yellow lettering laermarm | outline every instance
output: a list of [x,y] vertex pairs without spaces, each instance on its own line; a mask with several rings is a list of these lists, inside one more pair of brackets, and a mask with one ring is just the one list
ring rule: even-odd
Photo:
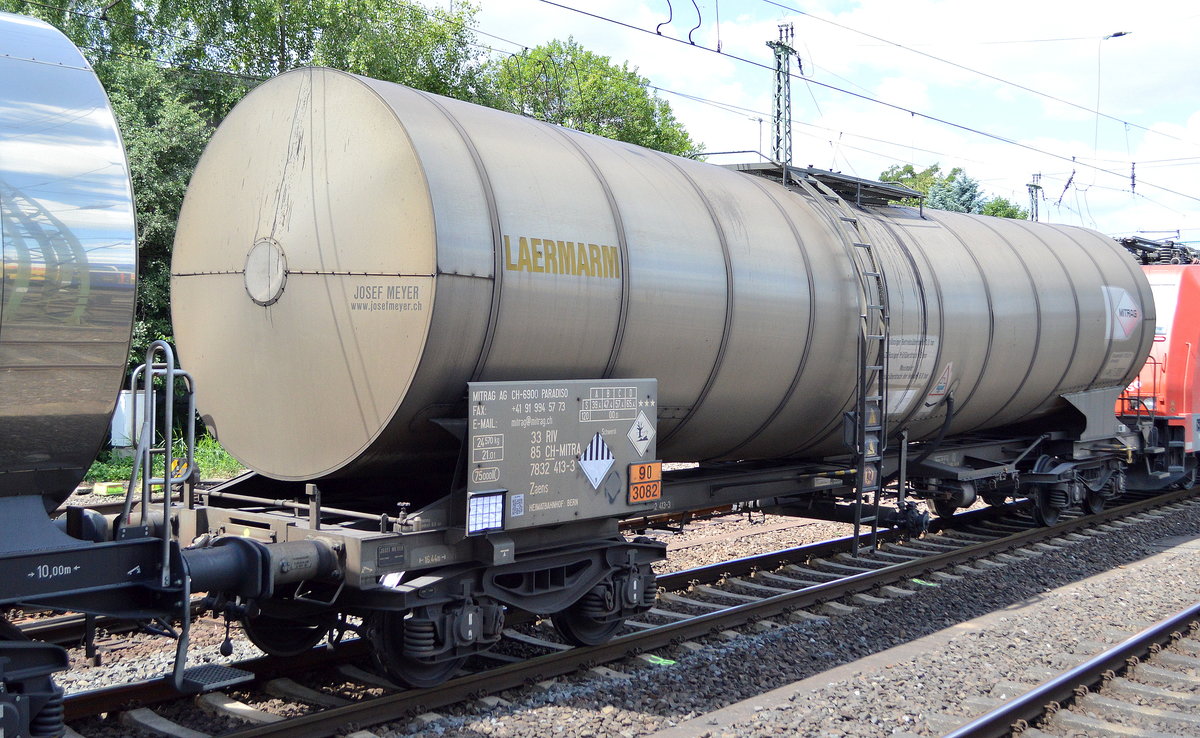
[[618,247],[592,243],[520,236],[502,235],[505,271],[593,277],[605,279],[621,279],[621,255]]

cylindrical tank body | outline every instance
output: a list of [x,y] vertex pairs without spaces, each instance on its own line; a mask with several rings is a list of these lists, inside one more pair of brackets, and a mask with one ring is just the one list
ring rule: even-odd
[[[468,380],[651,376],[659,380],[659,455],[670,460],[806,457],[843,451],[841,422],[854,396],[862,291],[854,243],[868,240],[888,279],[892,337],[889,410],[894,426],[926,437],[942,427],[947,392],[958,401],[952,431],[991,427],[1051,411],[1064,391],[1123,384],[1137,372],[1153,335],[1152,307],[1145,279],[1109,238],[1081,229],[898,208],[847,210],[806,184],[790,190],[767,180],[385,83],[320,68],[285,74],[255,89],[222,124],[198,165],[181,214],[172,270],[173,312],[181,360],[197,379],[199,408],[224,445],[248,466],[271,477],[292,480],[373,474],[448,445],[428,420],[459,413]],[[1137,317],[1118,321],[1118,308],[1133,309]]]
[[0,495],[41,494],[54,506],[67,497],[82,478],[102,443],[125,373],[133,316],[136,276],[135,221],[128,169],[123,145],[104,90],[80,52],[57,29],[31,18],[0,12],[0,225],[3,271],[0,286]]

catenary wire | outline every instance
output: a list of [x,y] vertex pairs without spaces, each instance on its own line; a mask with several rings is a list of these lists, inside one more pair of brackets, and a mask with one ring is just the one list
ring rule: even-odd
[[[903,106],[815,80],[808,80],[813,84],[869,102],[980,136],[1011,145],[1045,156],[1065,161],[1073,161],[1072,157],[1052,152],[999,135],[907,108]],[[770,71],[774,71],[772,67],[757,61],[725,52],[719,52],[712,48],[698,44],[690,44],[684,40],[656,34],[652,31],[620,20],[570,6],[551,0],[538,0],[542,3],[632,30],[661,38],[700,50],[729,58]],[[1192,195],[1143,180],[1139,184],[1200,203],[1200,196]],[[1083,162],[1075,162],[1081,166],[1124,179],[1126,174]],[[799,75],[790,74],[793,78]]]
[[867,32],[862,31],[828,19],[813,15],[805,11],[774,0],[759,0],[762,2],[806,17],[874,40],[954,67],[1022,90],[1101,117],[1184,143],[1195,145],[1190,141],[1095,110],[1083,105],[1075,103],[967,66]]

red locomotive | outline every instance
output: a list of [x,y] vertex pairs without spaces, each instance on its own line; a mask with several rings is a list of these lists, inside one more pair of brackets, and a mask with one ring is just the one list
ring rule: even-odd
[[1171,485],[1194,486],[1198,476],[1197,455],[1200,431],[1200,322],[1195,318],[1200,312],[1200,267],[1195,250],[1171,242],[1161,244],[1140,239],[1125,239],[1124,244],[1139,257],[1151,285],[1157,314],[1155,334],[1149,358],[1139,375],[1127,388],[1118,401],[1117,414],[1125,424],[1140,431],[1142,454],[1127,470],[1128,486],[1143,489],[1160,489]]

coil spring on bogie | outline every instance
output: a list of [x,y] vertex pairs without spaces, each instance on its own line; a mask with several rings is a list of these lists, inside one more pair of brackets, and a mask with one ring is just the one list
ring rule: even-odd
[[644,605],[649,606],[653,605],[656,600],[657,593],[659,588],[656,577],[647,577],[642,599]]
[[433,621],[420,619],[408,619],[404,625],[403,648],[406,653],[428,653],[435,651],[437,638],[436,627]]
[[1070,504],[1070,497],[1067,489],[1057,487],[1053,487],[1048,492],[1048,499],[1051,506],[1057,508],[1067,508]]
[[56,689],[54,694],[38,713],[30,722],[30,735],[38,738],[62,735],[64,728],[65,711],[64,694],[61,689]]
[[1191,255],[1182,249],[1174,248],[1164,249],[1159,250],[1157,258],[1157,263],[1161,265],[1178,264],[1188,264],[1192,263]]
[[603,595],[594,590],[585,595],[579,600],[578,605],[579,611],[582,615],[593,618],[604,618],[610,614],[610,609],[607,604]]

